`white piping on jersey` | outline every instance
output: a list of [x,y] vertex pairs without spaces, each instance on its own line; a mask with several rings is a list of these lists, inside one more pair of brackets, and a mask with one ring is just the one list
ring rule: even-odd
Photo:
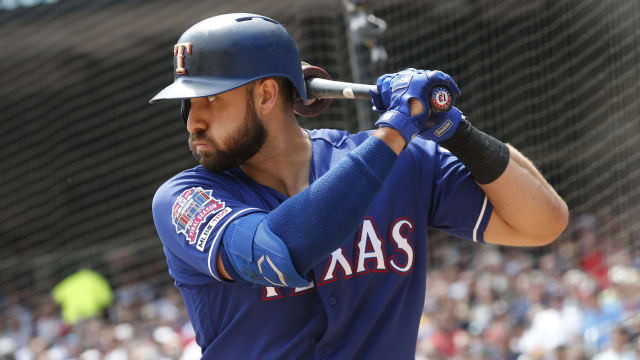
[[[210,273],[216,280],[221,281],[223,281],[215,275],[214,274],[212,270],[211,262],[212,252],[219,237],[221,233],[226,227],[229,223],[240,215],[250,210],[261,210],[257,208],[248,208],[238,212],[235,214],[224,223],[220,229],[216,234],[210,248],[208,256],[208,266]],[[216,260],[217,262],[217,257]]]
[[486,208],[487,202],[487,198],[485,194],[481,211],[478,218],[474,228],[473,231],[473,240],[474,242],[478,242],[477,237],[477,231],[482,221]]

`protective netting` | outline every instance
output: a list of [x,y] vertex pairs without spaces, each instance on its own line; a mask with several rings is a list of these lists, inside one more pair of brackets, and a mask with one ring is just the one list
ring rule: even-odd
[[[336,80],[351,81],[356,72],[360,82],[373,83],[378,75],[408,67],[442,70],[452,75],[464,93],[458,105],[477,127],[511,143],[532,159],[567,202],[573,215],[595,216],[589,228],[611,248],[635,250],[640,232],[640,7],[636,0],[543,0],[367,1],[362,10],[387,22],[386,31],[355,45],[347,36],[350,20],[342,1],[244,0],[221,2],[187,0],[126,1],[110,0],[6,1],[0,1],[0,200],[0,292],[4,306],[16,302],[35,308],[63,278],[85,266],[104,275],[114,289],[141,282],[159,290],[171,282],[151,218],[151,199],[156,188],[172,175],[195,164],[186,146],[186,134],[177,103],[146,104],[149,98],[173,80],[171,51],[179,35],[196,21],[226,12],[253,12],[271,16],[285,25],[296,39],[304,60],[326,69]],[[329,127],[358,130],[356,102],[339,100],[321,117],[299,120],[307,128]],[[537,256],[573,240],[587,225],[582,221],[578,230],[573,224],[558,242],[546,249],[530,252]],[[387,53],[386,60],[372,61],[372,43]],[[435,249],[432,256],[434,266],[446,262]],[[451,241],[436,235],[433,245]],[[369,111],[364,118],[372,125],[374,113]]]

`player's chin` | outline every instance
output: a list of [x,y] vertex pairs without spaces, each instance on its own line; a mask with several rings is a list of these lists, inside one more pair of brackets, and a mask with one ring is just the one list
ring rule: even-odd
[[232,168],[239,165],[239,163],[233,159],[227,158],[218,153],[211,152],[197,151],[192,151],[194,156],[200,165],[201,165],[207,170],[211,172],[223,172]]

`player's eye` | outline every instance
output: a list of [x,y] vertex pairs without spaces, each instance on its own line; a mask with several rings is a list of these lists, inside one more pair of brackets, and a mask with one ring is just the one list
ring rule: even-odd
[[207,98],[209,102],[211,102],[217,97],[215,96],[208,96]]

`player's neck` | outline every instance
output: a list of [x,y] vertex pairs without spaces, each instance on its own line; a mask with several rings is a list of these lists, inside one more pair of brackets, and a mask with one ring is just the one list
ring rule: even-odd
[[309,176],[311,153],[311,142],[307,132],[300,128],[293,117],[292,121],[288,121],[276,129],[268,129],[268,137],[262,149],[241,167],[244,172],[255,181],[263,185],[268,186],[290,197],[304,190],[309,184]]

